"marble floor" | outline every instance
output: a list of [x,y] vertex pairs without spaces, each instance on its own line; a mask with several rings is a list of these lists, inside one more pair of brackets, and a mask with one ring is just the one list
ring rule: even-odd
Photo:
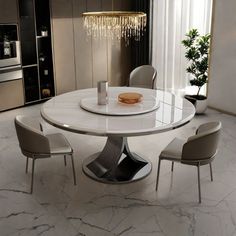
[[[75,151],[75,162],[77,173],[77,186],[73,186],[73,179],[70,165],[64,166],[63,158],[59,157],[38,161],[36,167],[35,186],[33,195],[28,194],[30,182],[30,172],[25,175],[25,159],[19,149],[13,122],[15,115],[24,114],[39,118],[40,104],[0,113],[0,236],[19,235],[29,236],[33,235],[72,236],[86,235],[91,236],[127,235],[132,236],[150,235],[165,236],[221,236],[236,235],[236,117],[223,114],[209,109],[205,115],[195,117],[188,125],[170,132],[142,137],[133,137],[129,139],[130,148],[146,157],[153,163],[153,169],[150,175],[143,180],[135,183],[122,185],[109,185],[96,182],[85,176],[82,171],[81,167],[83,159],[97,151],[101,150],[105,142],[105,138],[75,134],[62,131],[71,143]],[[214,120],[222,120],[223,128],[218,154],[213,164],[214,183],[210,181],[209,166],[202,166],[201,171],[202,195],[202,204],[198,204],[197,179],[197,171],[195,167],[176,164],[173,175],[171,171],[171,162],[163,162],[161,170],[159,192],[155,192],[155,182],[157,167],[157,158],[160,152],[171,139],[176,136],[184,138],[194,133],[199,124]],[[44,123],[44,128],[49,132],[55,132],[55,128]]]

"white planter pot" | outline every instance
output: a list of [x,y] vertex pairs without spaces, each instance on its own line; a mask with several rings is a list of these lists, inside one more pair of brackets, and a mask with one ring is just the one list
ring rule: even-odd
[[48,36],[48,31],[41,31],[41,36],[45,37]]
[[207,107],[207,99],[203,99],[205,100],[196,100],[195,106],[196,110],[196,114],[202,114],[206,111]]
[[206,111],[207,107],[207,97],[203,96],[198,97],[201,99],[198,99],[196,95],[185,95],[185,98],[191,102],[192,102],[195,107],[196,111],[196,114],[202,114]]

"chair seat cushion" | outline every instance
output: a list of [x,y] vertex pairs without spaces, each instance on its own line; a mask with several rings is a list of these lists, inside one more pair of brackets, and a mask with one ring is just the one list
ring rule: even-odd
[[175,138],[175,139],[171,141],[161,153],[160,156],[161,159],[164,159],[174,161],[181,161],[182,152],[183,146],[184,145],[186,141],[181,139]]
[[72,153],[72,149],[69,143],[63,134],[59,133],[54,133],[56,134],[49,134],[45,136],[49,139],[50,150],[51,154],[57,154]]

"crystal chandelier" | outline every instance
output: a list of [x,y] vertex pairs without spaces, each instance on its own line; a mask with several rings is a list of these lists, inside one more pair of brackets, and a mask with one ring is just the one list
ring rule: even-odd
[[87,36],[92,36],[95,38],[100,38],[105,37],[107,38],[121,40],[123,37],[127,45],[131,37],[138,41],[142,34],[145,29],[147,20],[146,14],[142,12],[115,11],[103,11],[101,12],[87,12],[82,14],[84,21],[84,26],[87,32]]

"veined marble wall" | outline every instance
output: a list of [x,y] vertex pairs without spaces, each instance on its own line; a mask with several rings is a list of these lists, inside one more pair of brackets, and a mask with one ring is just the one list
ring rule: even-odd
[[[77,89],[96,87],[99,80],[108,80],[110,86],[124,85],[126,83],[130,70],[130,47],[126,47],[121,43],[111,42],[107,39],[98,40],[87,36],[83,26],[82,13],[86,11],[91,11],[112,10],[112,1],[106,0],[51,0],[52,22],[55,78],[57,94],[59,94]],[[113,10],[131,10],[131,0],[113,0]]]

